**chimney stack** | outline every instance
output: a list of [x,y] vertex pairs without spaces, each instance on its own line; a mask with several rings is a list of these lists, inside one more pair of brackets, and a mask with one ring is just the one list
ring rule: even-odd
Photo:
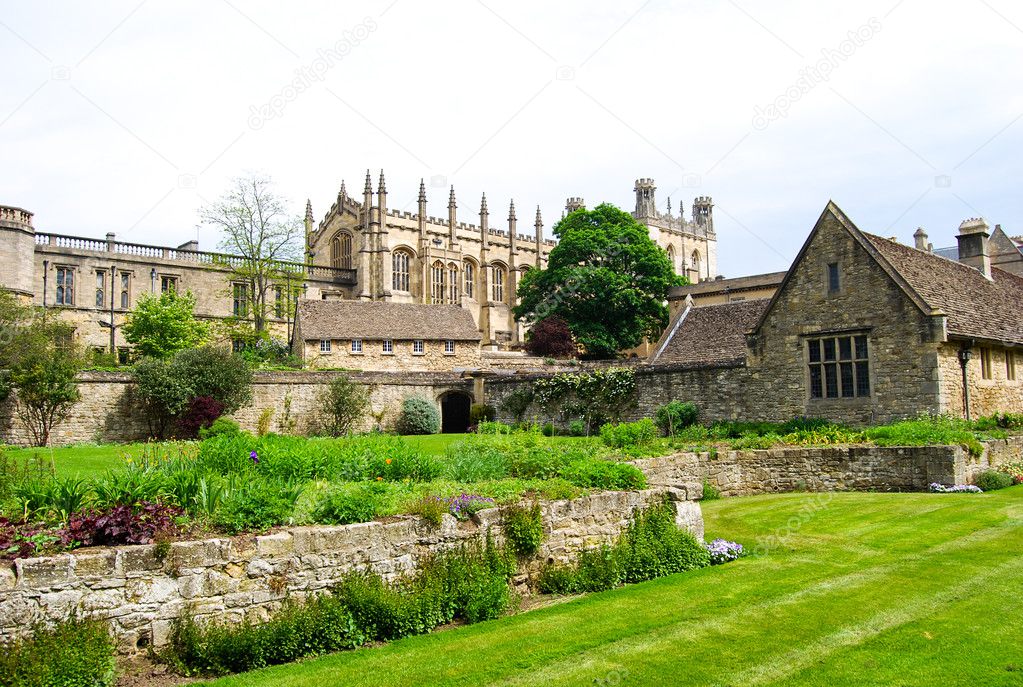
[[928,236],[923,227],[918,227],[914,234],[915,246],[918,250],[927,251],[928,249]]
[[988,251],[989,225],[981,218],[971,218],[962,222],[959,228],[959,235],[957,236],[959,261],[964,264],[976,269],[988,279],[991,280],[991,264]]

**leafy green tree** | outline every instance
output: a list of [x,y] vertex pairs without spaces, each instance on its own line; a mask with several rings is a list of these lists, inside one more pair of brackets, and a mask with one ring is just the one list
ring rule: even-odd
[[195,318],[195,296],[189,292],[181,294],[172,289],[158,295],[146,294],[141,297],[122,328],[126,340],[133,345],[137,354],[146,357],[166,358],[181,350],[200,346],[207,342],[210,336],[210,325]]
[[588,357],[610,358],[619,351],[637,346],[645,337],[656,338],[668,321],[667,297],[670,287],[686,283],[684,278],[675,274],[666,253],[651,240],[646,229],[627,213],[609,204],[602,204],[591,210],[576,210],[553,227],[560,243],[551,251],[546,269],[528,271],[520,283],[518,294],[521,303],[514,310],[515,316],[530,325],[556,314],[566,321],[577,342],[584,346]]
[[164,439],[174,420],[187,408],[192,396],[192,390],[187,380],[182,379],[175,372],[169,360],[158,358],[144,358],[132,368],[132,374],[135,385],[134,392],[140,404],[140,409],[145,413],[150,429],[150,435],[160,439]]
[[[256,333],[264,331],[272,309],[277,307],[276,298],[271,298],[271,291],[285,283],[291,283],[293,293],[304,278],[304,272],[282,263],[289,261],[304,261],[304,226],[301,218],[291,213],[285,200],[276,194],[269,177],[253,175],[235,179],[231,188],[219,199],[199,210],[202,222],[219,230],[222,236],[221,249],[242,259],[227,264],[232,269],[231,282],[232,296],[238,300],[240,306],[235,316],[245,320],[251,317]],[[294,293],[284,297],[289,307]]]
[[9,384],[17,393],[17,414],[32,436],[35,445],[47,447],[53,427],[65,419],[80,397],[75,377],[82,366],[82,358],[73,341],[73,327],[49,312],[40,310],[28,321],[13,327],[6,363],[9,367]]

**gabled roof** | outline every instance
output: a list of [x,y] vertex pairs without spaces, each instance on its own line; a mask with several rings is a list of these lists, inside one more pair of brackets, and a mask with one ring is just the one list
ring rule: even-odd
[[457,305],[438,305],[346,300],[301,300],[298,309],[301,336],[305,340],[336,339],[366,339],[479,341],[481,336],[471,312]]
[[867,238],[920,296],[934,309],[940,310],[946,314],[948,334],[961,337],[1023,343],[1023,316],[1019,307],[1023,304],[1023,278],[993,267],[992,279],[988,280],[977,270],[967,265],[877,236],[865,234]]
[[687,306],[672,321],[662,336],[649,360],[652,365],[724,365],[741,363],[745,360],[746,348],[746,334],[759,320],[769,301],[765,298],[699,307]]
[[781,284],[754,328],[758,331],[781,296],[797,265],[801,262],[826,217],[831,216],[852,236],[925,315],[947,317],[947,330],[950,336],[985,339],[1009,343],[1023,343],[1023,320],[1019,313],[1019,304],[1023,302],[1023,278],[992,267],[992,280],[988,279],[975,269],[961,263],[887,239],[861,232],[833,201],[829,201]]
[[669,293],[668,300],[681,300],[688,294],[694,295],[719,292],[738,292],[748,290],[755,290],[774,287],[781,283],[785,275],[784,271],[724,279],[711,279],[680,287],[672,287]]

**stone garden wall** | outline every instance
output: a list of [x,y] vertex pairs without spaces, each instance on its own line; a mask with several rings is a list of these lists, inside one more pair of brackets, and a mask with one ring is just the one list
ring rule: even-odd
[[[169,548],[152,545],[86,549],[56,556],[16,560],[13,564],[0,564],[0,642],[26,633],[34,622],[66,619],[71,613],[109,620],[122,652],[166,643],[174,619],[188,611],[197,617],[228,621],[264,621],[288,598],[296,600],[328,588],[349,571],[369,569],[391,578],[413,569],[424,556],[471,541],[482,541],[489,530],[500,541],[500,508],[478,512],[475,521],[459,522],[447,514],[438,529],[415,516],[344,526],[293,527],[265,535],[170,543]],[[635,492],[604,492],[568,501],[542,503],[546,538],[536,561],[522,568],[517,582],[523,584],[544,560],[564,561],[578,551],[612,541],[628,523],[634,510],[670,495],[676,509],[676,522],[702,539],[703,521],[696,493],[683,486]]]
[[960,446],[884,447],[859,446],[814,448],[776,448],[767,450],[682,453],[671,456],[638,460],[633,463],[645,472],[651,487],[688,484],[691,491],[706,480],[726,496],[741,496],[775,492],[854,490],[900,491],[926,491],[931,483],[954,484],[972,483],[981,472],[1011,461],[1023,459],[1023,437],[1012,437],[987,443],[983,454],[976,458]]
[[[122,373],[84,372],[79,375],[80,401],[74,406],[68,419],[55,427],[50,442],[55,446],[81,443],[107,443],[145,440],[149,434],[147,422],[134,397],[130,376]],[[254,431],[264,410],[271,412],[270,427],[272,431],[280,431],[282,421],[294,420],[294,432],[307,433],[319,417],[318,394],[339,372],[257,372],[254,377],[252,402],[233,415],[246,430]],[[373,417],[365,418],[363,429],[369,429],[379,422],[385,428],[391,427],[396,419],[402,402],[407,396],[420,395],[439,403],[440,396],[447,392],[458,391],[471,395],[473,391],[473,380],[456,373],[406,372],[349,372],[348,377],[369,387]],[[14,395],[0,405],[0,444],[29,445],[32,437],[15,415]]]

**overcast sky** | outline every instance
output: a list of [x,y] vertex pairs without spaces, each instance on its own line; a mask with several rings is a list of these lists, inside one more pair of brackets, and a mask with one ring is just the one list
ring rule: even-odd
[[113,231],[125,241],[176,245],[199,235],[202,248],[214,249],[218,237],[197,225],[197,207],[221,194],[231,178],[251,171],[267,172],[300,214],[308,196],[318,221],[333,202],[342,178],[359,198],[366,169],[386,171],[390,205],[413,211],[420,176],[428,180],[431,215],[446,215],[447,183],[456,185],[460,220],[476,222],[481,192],[487,192],[492,224],[503,227],[508,199],[515,198],[521,225],[540,204],[548,233],[570,195],[632,209],[635,178],[654,177],[660,204],[685,202],[687,217],[694,195],[714,198],[720,273],[732,276],[786,268],[830,197],[863,229],[909,242],[916,226],[925,226],[936,246],[952,245],[958,223],[978,214],[1016,234],[1023,233],[1023,198],[1019,192],[1023,132],[1023,5],[1006,0],[843,2],[796,2],[623,0],[564,2],[505,1],[245,2],[241,0],[3,3],[0,7],[0,151],[0,202],[33,211],[37,230],[93,237]]

